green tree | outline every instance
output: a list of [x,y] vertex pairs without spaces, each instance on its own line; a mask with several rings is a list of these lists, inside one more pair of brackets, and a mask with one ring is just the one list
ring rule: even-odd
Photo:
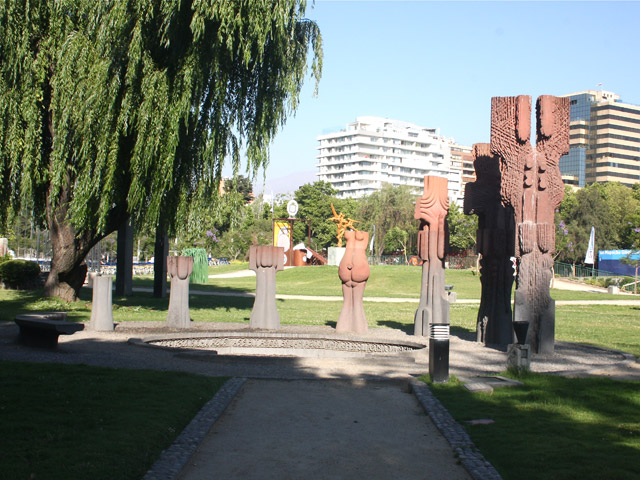
[[561,261],[578,262],[583,262],[588,245],[591,227],[595,227],[596,239],[596,249],[609,249],[628,248],[628,239],[629,235],[628,226],[630,219],[640,208],[640,200],[635,196],[635,191],[616,182],[611,182],[603,184],[591,184],[575,192],[565,189],[565,196],[555,215],[556,227],[556,249],[558,257]]
[[373,225],[375,225],[374,254],[381,255],[387,248],[385,243],[386,233],[396,226],[408,233],[407,248],[408,253],[415,253],[418,221],[414,219],[415,202],[417,195],[412,192],[410,186],[396,186],[389,184],[384,184],[382,189],[358,200],[357,217],[363,221],[358,228],[367,231],[373,236]]
[[449,244],[453,249],[462,250],[467,250],[473,247],[476,242],[476,235],[478,227],[478,219],[477,215],[464,215],[460,207],[455,203],[451,203],[448,210],[447,221],[449,228]]
[[[354,217],[356,202],[352,199],[337,199],[337,191],[328,182],[318,181],[301,186],[295,193],[294,197],[299,207],[296,217],[311,221],[311,248],[319,252],[333,245],[337,245],[335,223],[330,220],[332,216],[331,203],[338,213],[343,213],[346,217],[359,219]],[[294,244],[301,242],[308,243],[307,236],[307,225],[303,222],[296,222],[294,229]],[[287,217],[285,204],[282,208],[286,211],[278,210],[284,216],[281,218]],[[360,229],[357,223],[356,228]]]
[[253,190],[253,186],[249,178],[243,175],[239,175],[226,181],[224,186],[226,193],[237,193],[241,195],[244,202],[246,204],[250,202],[254,199]]
[[74,301],[85,277],[84,256],[101,238],[118,228],[129,215],[138,227],[161,225],[162,232],[173,227],[177,219],[184,218],[195,198],[216,193],[225,159],[230,158],[236,172],[240,163],[240,152],[246,152],[248,169],[254,172],[268,161],[267,147],[278,129],[296,108],[312,49],[312,76],[318,81],[321,68],[321,38],[316,24],[304,18],[305,0],[284,0],[276,3],[264,0],[185,0],[178,2],[143,0],[102,2],[74,0],[16,2],[8,0],[0,4],[0,221],[10,207],[17,211],[23,203],[49,226],[54,256],[44,294]]
[[386,250],[385,252],[390,254],[400,250],[402,251],[405,258],[405,263],[407,263],[407,244],[409,237],[409,233],[399,227],[395,226],[388,230],[385,236],[384,241],[385,246]]

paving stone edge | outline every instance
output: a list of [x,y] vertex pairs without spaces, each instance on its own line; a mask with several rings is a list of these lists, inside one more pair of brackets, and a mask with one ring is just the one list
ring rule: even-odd
[[143,478],[143,480],[172,480],[176,478],[191,458],[213,425],[243,386],[247,379],[242,377],[234,377],[227,381],[213,397],[205,405],[179,435],[170,447],[162,452],[161,456]]
[[495,468],[491,465],[477,449],[465,429],[455,421],[451,415],[433,394],[426,383],[411,378],[410,383],[413,392],[427,414],[455,451],[457,456],[462,464],[474,480],[503,480]]

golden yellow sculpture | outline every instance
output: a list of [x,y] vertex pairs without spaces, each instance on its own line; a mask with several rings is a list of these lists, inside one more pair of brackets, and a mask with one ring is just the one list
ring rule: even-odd
[[338,214],[334,207],[332,203],[331,206],[333,213],[333,217],[328,218],[337,223],[337,231],[338,247],[342,247],[342,241],[346,230],[349,229],[356,231],[358,231],[353,224],[361,222],[349,218],[345,218],[343,213]]

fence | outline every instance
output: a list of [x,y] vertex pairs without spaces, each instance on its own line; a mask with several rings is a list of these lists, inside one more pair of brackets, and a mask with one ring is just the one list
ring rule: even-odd
[[[420,261],[412,262],[412,259],[417,258],[413,255],[409,255],[406,257],[403,255],[384,255],[380,256],[369,256],[368,261],[370,265],[418,265],[422,263]],[[453,255],[446,257],[445,263],[448,269],[462,269],[475,268],[477,260],[477,255]]]
[[569,264],[556,261],[554,264],[554,274],[560,277],[620,277],[618,274],[581,265]]

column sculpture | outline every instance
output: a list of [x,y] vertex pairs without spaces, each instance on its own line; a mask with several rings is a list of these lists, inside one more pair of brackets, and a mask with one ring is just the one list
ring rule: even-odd
[[477,341],[487,344],[495,344],[505,346],[511,343],[513,339],[511,297],[514,275],[513,265],[511,259],[515,253],[515,230],[513,208],[502,204],[500,193],[501,178],[499,157],[491,154],[490,144],[474,144],[473,150],[476,181],[467,183],[465,187],[464,210],[465,215],[474,214],[478,216],[478,224],[476,249],[481,258],[480,262],[481,300],[477,318]]
[[250,269],[256,272],[256,295],[253,308],[250,317],[250,327],[254,328],[269,329],[278,329],[280,326],[280,319],[275,300],[276,288],[276,272],[284,269],[284,248],[280,247],[266,246],[251,246],[249,258]]
[[112,303],[112,276],[102,276],[98,275],[93,278],[92,306],[90,320],[90,329],[97,331],[113,331],[114,327]]
[[368,327],[363,305],[364,290],[370,273],[366,252],[369,238],[368,232],[348,230],[343,233],[346,240],[346,248],[345,253],[339,265],[338,274],[342,282],[343,298],[343,306],[336,327],[336,332],[347,332],[362,333],[367,331]]
[[167,270],[171,279],[169,306],[167,317],[167,326],[175,328],[190,328],[189,300],[189,277],[192,272],[193,266],[193,257],[179,256],[167,256]]
[[444,261],[448,246],[448,231],[445,219],[449,208],[447,179],[442,177],[425,176],[423,195],[417,199],[414,218],[419,219],[420,223],[418,235],[418,254],[423,261],[422,270],[422,278],[420,302],[415,315],[414,332],[415,336],[426,336],[430,334],[429,327],[431,323],[436,323],[449,325],[449,303],[446,297],[445,288]]
[[538,98],[536,108],[536,146],[534,150],[530,144],[531,112],[531,100],[530,96],[504,97],[492,98],[491,139],[491,152],[499,156],[501,161],[501,194],[503,202],[514,209],[516,229],[515,249],[517,261],[517,270],[514,312],[514,322],[528,322],[529,326],[526,342],[534,353],[549,354],[554,352],[555,316],[555,303],[549,294],[555,244],[554,212],[564,197],[564,187],[558,165],[560,156],[569,152],[569,99],[544,95]]

